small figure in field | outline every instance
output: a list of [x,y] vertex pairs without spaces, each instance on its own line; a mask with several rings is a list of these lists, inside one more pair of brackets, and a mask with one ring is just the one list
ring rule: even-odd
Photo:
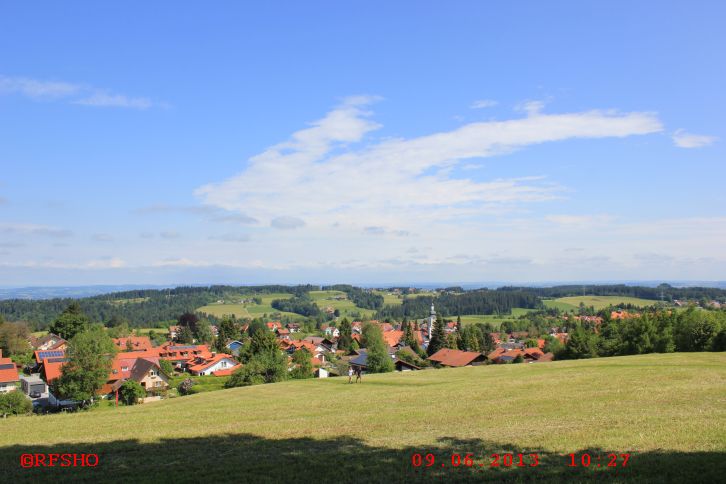
[[359,367],[357,367],[356,370],[356,383],[362,381],[362,369]]
[[352,366],[350,367],[349,368],[348,374],[349,378],[349,383],[352,383],[352,378],[354,371]]

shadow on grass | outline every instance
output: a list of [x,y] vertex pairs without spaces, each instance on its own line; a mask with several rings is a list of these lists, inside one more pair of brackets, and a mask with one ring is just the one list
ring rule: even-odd
[[[651,482],[720,482],[726,474],[726,452],[661,452],[631,453],[627,466],[623,468],[619,457],[617,467],[607,467],[609,452],[626,453],[628,449],[581,449],[577,455],[590,454],[590,467],[568,467],[569,457],[536,448],[523,449],[503,443],[479,440],[442,439],[428,446],[393,449],[372,446],[353,438],[316,439],[312,438],[267,439],[247,434],[228,434],[208,437],[167,439],[154,443],[141,443],[133,439],[109,442],[29,446],[17,445],[0,448],[0,480],[7,483],[52,481],[59,482],[321,482]],[[40,454],[94,453],[98,455],[98,465],[94,467],[45,467],[21,468],[21,454]],[[515,453],[513,467],[490,467],[493,453]],[[421,467],[415,467],[411,461],[414,454],[422,454]],[[462,461],[459,467],[452,466],[452,454],[461,454]],[[516,467],[518,453],[524,454],[526,467]],[[467,453],[473,454],[473,466],[467,467],[463,459]],[[434,454],[433,466],[426,467],[426,454]],[[533,453],[538,454],[539,465],[531,466]]]

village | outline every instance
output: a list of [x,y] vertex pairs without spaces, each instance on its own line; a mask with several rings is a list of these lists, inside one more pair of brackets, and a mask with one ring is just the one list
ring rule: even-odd
[[[444,347],[423,358],[437,327],[448,337],[461,331],[461,324],[453,321],[438,321],[433,304],[429,318],[409,324],[382,322],[375,320],[350,322],[352,347],[346,350],[339,347],[340,328],[329,324],[322,325],[317,334],[299,338],[302,328],[299,323],[265,322],[265,328],[273,335],[279,348],[287,358],[289,371],[294,371],[297,352],[305,352],[311,377],[324,378],[348,375],[353,372],[368,373],[368,352],[361,334],[365,325],[375,326],[380,333],[395,371],[403,372],[492,364],[549,362],[553,360],[553,353],[545,351],[545,339],[530,339],[527,331],[499,332],[488,333],[493,350],[483,352]],[[228,377],[243,366],[238,357],[245,343],[234,338],[224,341],[225,352],[220,352],[206,344],[187,344],[179,342],[181,327],[172,325],[168,330],[165,343],[156,344],[147,336],[132,336],[112,338],[116,351],[106,382],[98,392],[99,397],[119,404],[119,392],[126,381],[135,381],[145,390],[140,402],[152,402],[177,395],[180,391],[172,386],[172,380],[181,376],[216,378]],[[79,402],[64,399],[52,391],[54,381],[59,378],[68,360],[68,341],[54,333],[39,337],[31,337],[29,342],[33,349],[34,361],[24,369],[0,353],[0,392],[20,391],[31,399],[36,413],[75,408]],[[553,327],[551,337],[565,343],[569,335]],[[416,349],[407,344],[406,331],[414,337]],[[219,339],[219,327],[211,325],[212,335]],[[245,324],[241,329],[246,332],[249,325]]]

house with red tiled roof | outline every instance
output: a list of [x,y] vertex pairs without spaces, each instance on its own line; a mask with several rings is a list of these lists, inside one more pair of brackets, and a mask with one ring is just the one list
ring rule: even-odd
[[0,394],[18,390],[20,383],[20,379],[16,364],[9,358],[2,357],[2,351],[0,348]]
[[217,372],[229,370],[233,371],[237,369],[240,365],[231,355],[221,353],[215,354],[208,358],[199,358],[195,360],[188,367],[189,372],[196,376],[213,375],[217,375]]
[[553,357],[553,353],[545,353],[538,348],[510,349],[502,348],[498,348],[488,354],[486,358],[495,363],[512,363],[516,358],[521,356],[523,361],[529,363],[537,362],[552,361]]
[[147,351],[153,348],[152,342],[148,336],[128,336],[130,337],[114,338],[113,341],[118,350],[123,352],[130,351]]
[[42,364],[40,370],[41,378],[49,385],[56,379],[61,376],[62,366],[69,360],[63,356],[62,358],[47,358],[42,360]]
[[393,347],[397,346],[400,342],[404,335],[404,332],[399,330],[392,330],[390,331],[386,331],[382,333],[384,341],[388,346]]
[[640,313],[630,313],[627,311],[622,310],[624,311],[612,311],[610,316],[612,320],[617,320],[637,318],[641,316]]
[[460,367],[481,364],[486,361],[486,356],[478,352],[473,352],[451,349],[447,348],[443,348],[427,358],[429,360],[442,366],[451,367]]
[[165,374],[161,368],[158,359],[141,357],[137,358],[125,358],[128,353],[121,358],[116,358],[114,362],[114,366],[107,382],[102,388],[100,392],[102,394],[117,393],[125,381],[132,380],[138,382],[146,391],[148,396],[158,396],[164,393],[169,387],[170,376]]
[[[378,323],[376,320],[376,322],[379,326],[380,327],[382,332],[386,332],[395,330],[394,329],[393,326],[389,323]],[[373,321],[370,322],[373,323]]]
[[[168,343],[157,348],[153,348],[156,350],[156,356],[162,359],[168,360],[179,367],[183,367],[198,357],[211,357],[211,353],[207,345],[177,345],[172,343]],[[154,356],[150,354],[149,356]]]
[[282,323],[281,325],[280,321],[269,321],[271,322],[267,322],[266,325],[270,331],[275,331],[281,328],[282,328]]

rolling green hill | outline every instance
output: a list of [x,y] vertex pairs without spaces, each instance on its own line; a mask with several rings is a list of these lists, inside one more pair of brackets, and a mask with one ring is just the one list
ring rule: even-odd
[[581,302],[587,307],[593,306],[596,311],[612,305],[615,306],[622,304],[630,304],[636,306],[646,307],[655,305],[659,301],[623,296],[596,296],[591,295],[587,296],[579,296],[563,297],[555,299],[544,300],[544,304],[548,307],[556,307],[564,311],[577,310]]
[[[717,482],[726,471],[726,353],[678,353],[534,364],[490,366],[364,376],[362,384],[347,384],[347,379],[307,380],[217,391],[136,406],[97,412],[14,418],[0,421],[0,467],[5,471],[3,482],[113,480],[123,482],[313,482],[422,482],[430,480],[540,482],[584,481],[599,477],[622,482]],[[96,468],[19,468],[20,453],[89,452],[100,456]],[[490,468],[491,453],[539,454],[539,467]],[[628,467],[596,467],[596,455],[630,453]],[[590,467],[568,468],[566,453],[588,453],[594,458]],[[451,454],[472,454],[475,467],[452,468]],[[435,466],[414,468],[411,463],[413,454],[434,454]]]

